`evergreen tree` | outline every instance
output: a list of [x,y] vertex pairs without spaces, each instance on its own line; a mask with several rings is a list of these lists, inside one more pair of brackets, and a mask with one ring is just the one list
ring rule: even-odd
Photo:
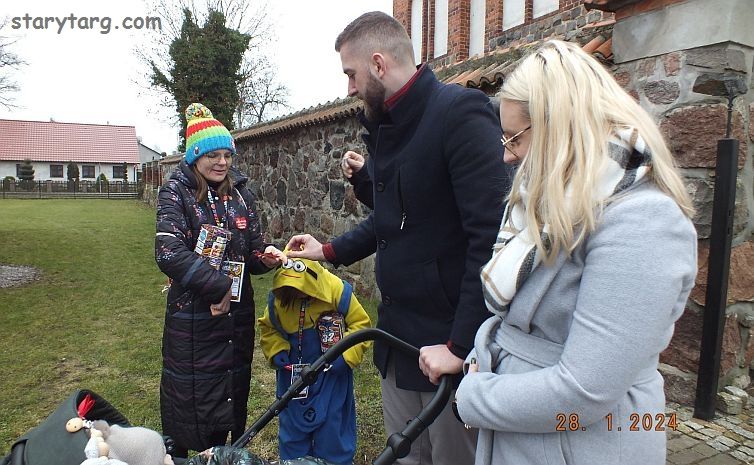
[[67,171],[68,187],[69,191],[74,191],[78,190],[79,178],[79,169],[77,164],[69,161],[67,165]]
[[70,161],[69,161],[67,165],[67,179],[70,181],[78,181],[80,177],[79,169],[77,164]]
[[[233,114],[239,99],[238,87],[242,79],[240,68],[243,56],[251,37],[236,30],[226,27],[225,15],[217,11],[210,11],[206,22],[202,28],[195,21],[190,11],[185,9],[180,36],[171,43],[169,53],[172,63],[168,76],[161,72],[154,63],[151,63],[153,85],[170,93],[176,102],[176,111],[185,125],[183,113],[187,106],[194,102],[202,103],[212,110],[214,117],[220,121],[229,129],[234,129]],[[181,152],[186,147],[182,129],[179,133]]]
[[101,192],[105,191],[106,193],[109,189],[107,176],[103,173],[101,173],[97,178],[95,184],[96,190],[97,192]]
[[20,185],[25,188],[29,189],[33,186],[34,176],[35,171],[32,164],[31,160],[27,158],[23,162],[20,166],[18,176],[20,180]]
[[123,165],[123,188],[124,192],[128,192],[128,166],[126,162],[124,162]]

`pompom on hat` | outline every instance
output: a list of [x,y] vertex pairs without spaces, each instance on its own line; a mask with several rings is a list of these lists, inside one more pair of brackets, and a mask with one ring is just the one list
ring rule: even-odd
[[214,118],[211,112],[207,107],[200,103],[192,103],[186,109],[185,114],[187,122],[186,136],[186,150],[185,159],[187,164],[191,165],[200,157],[209,152],[224,149],[228,150],[235,154],[236,150],[234,141],[228,130],[221,122]]

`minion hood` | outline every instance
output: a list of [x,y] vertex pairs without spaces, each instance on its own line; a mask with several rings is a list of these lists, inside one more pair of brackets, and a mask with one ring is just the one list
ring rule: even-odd
[[282,266],[276,270],[273,276],[272,291],[276,290],[282,287],[288,286],[296,289],[312,297],[325,302],[330,302],[332,296],[331,287],[333,284],[331,278],[335,277],[318,262],[307,259],[297,258],[290,259]]

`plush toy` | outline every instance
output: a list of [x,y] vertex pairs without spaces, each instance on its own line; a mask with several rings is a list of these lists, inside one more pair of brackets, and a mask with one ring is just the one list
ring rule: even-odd
[[104,421],[98,420],[93,422],[93,428],[102,432],[103,438],[109,447],[109,457],[123,462],[129,465],[174,465],[172,458],[166,451],[163,438],[158,432],[142,427],[122,427],[118,425],[109,425]]
[[86,459],[80,465],[174,465],[172,458],[166,451],[162,435],[150,429],[139,427],[122,427],[118,425],[110,425],[106,422],[101,420],[91,421],[74,418],[67,423],[66,428],[69,432],[75,432],[86,427],[90,436],[84,450]]
[[94,427],[90,421],[88,425],[90,437],[84,449],[86,460],[83,461],[81,465],[129,465],[119,460],[109,458],[109,445],[105,442],[102,431]]

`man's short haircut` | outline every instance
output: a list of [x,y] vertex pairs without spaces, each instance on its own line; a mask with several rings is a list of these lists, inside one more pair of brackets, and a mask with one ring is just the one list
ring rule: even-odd
[[414,62],[414,53],[411,41],[403,25],[391,16],[379,11],[374,11],[363,14],[351,22],[338,36],[335,43],[335,51],[339,52],[344,44],[349,43],[357,44],[358,48],[364,53],[390,53],[398,63]]

